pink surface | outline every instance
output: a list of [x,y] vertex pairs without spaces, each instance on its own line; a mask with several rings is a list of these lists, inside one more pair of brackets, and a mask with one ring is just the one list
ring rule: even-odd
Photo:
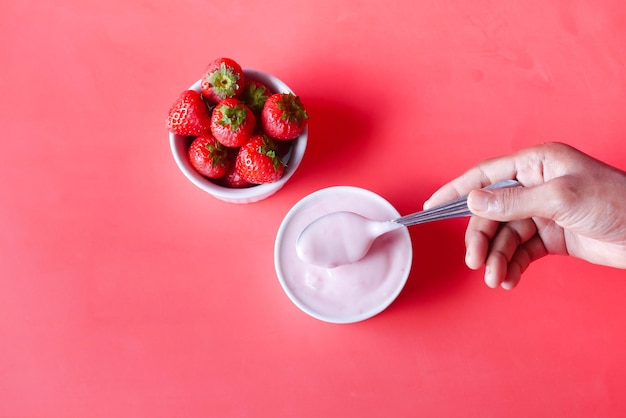
[[[30,1],[0,3],[0,122],[4,138],[0,161],[0,417],[318,417],[323,416],[624,417],[626,273],[560,257],[545,258],[530,267],[518,288],[511,292],[485,288],[480,274],[463,267],[464,219],[412,228],[415,258],[408,284],[392,307],[370,320],[352,325],[332,325],[312,319],[295,308],[279,286],[272,261],[274,238],[283,216],[302,196],[331,185],[355,185],[379,193],[404,213],[418,209],[433,190],[481,159],[544,141],[560,139],[624,169],[626,165],[626,8],[621,1],[382,1],[248,2]],[[180,91],[197,80],[208,61],[219,56],[233,57],[244,66],[275,73],[301,96],[311,115],[308,151],[298,172],[278,194],[257,204],[238,206],[215,200],[187,181],[173,162],[164,125],[168,108]]]

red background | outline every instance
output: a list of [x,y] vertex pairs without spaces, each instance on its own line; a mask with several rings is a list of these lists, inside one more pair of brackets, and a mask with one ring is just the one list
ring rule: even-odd
[[[412,228],[415,260],[407,286],[393,305],[373,319],[350,325],[323,324],[299,311],[281,290],[273,266],[273,244],[279,224],[292,205],[311,192],[332,185],[358,185],[384,196],[403,213],[417,210],[434,189],[482,159],[545,141],[562,140],[614,165],[626,168],[626,5],[617,0],[554,0],[504,1],[470,0],[264,2],[20,0],[0,3],[0,124],[3,136],[0,159],[0,417],[317,417],[324,416],[401,417],[416,416],[503,417],[615,417],[625,415],[626,341],[625,313],[626,273],[562,257],[547,257],[531,266],[514,292],[486,288],[479,273],[463,266],[465,219]],[[165,125],[167,110],[180,91],[196,81],[209,61],[222,55],[276,75],[297,91],[311,114],[309,146],[300,169],[278,194],[254,205],[235,205],[218,201],[185,180],[171,157]]]

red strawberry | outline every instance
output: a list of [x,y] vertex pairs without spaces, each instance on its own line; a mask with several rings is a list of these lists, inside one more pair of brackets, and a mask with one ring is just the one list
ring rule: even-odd
[[256,184],[269,183],[277,181],[282,177],[284,170],[284,165],[278,156],[277,148],[275,142],[270,138],[265,135],[254,135],[246,144],[240,148],[235,165],[237,173],[244,179],[250,183]]
[[199,136],[193,140],[189,148],[188,153],[189,160],[192,166],[201,174],[209,178],[215,179],[223,177],[229,169],[232,164],[228,157],[228,153],[227,148],[223,147],[211,134]]
[[225,186],[231,188],[242,188],[251,186],[252,184],[247,181],[240,176],[237,171],[234,162],[230,168],[224,176],[220,179],[220,183]]
[[228,98],[218,104],[213,110],[211,120],[211,132],[219,142],[228,147],[239,147],[246,143],[253,133],[256,123],[256,119],[250,108],[236,98]]
[[188,136],[196,136],[210,133],[211,115],[209,109],[198,92],[191,90],[185,90],[173,104],[170,109],[167,121],[167,128],[171,133]]
[[250,80],[246,82],[246,83],[243,91],[241,95],[241,99],[256,115],[260,115],[266,100],[270,97],[272,93],[270,92],[269,88],[260,82],[254,80]]
[[226,58],[219,58],[209,63],[201,80],[201,87],[202,95],[210,101],[216,103],[230,97],[235,97],[241,94],[245,85],[244,74],[240,65],[232,59]]
[[300,135],[306,127],[309,117],[301,102],[300,98],[290,93],[279,93],[271,95],[266,101],[262,111],[261,118],[263,128],[266,133],[275,139],[286,140],[294,139]]
[[227,148],[230,162],[231,162],[230,167],[228,171],[219,181],[219,183],[226,187],[235,188],[240,188],[252,186],[252,184],[243,179],[236,171],[235,163],[240,149],[238,148]]

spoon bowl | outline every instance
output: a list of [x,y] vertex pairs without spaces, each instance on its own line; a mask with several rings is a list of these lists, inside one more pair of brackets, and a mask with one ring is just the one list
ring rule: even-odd
[[365,256],[376,238],[388,232],[404,226],[393,221],[374,221],[351,211],[338,211],[330,213],[319,218],[307,226],[298,237],[296,249],[298,255],[303,261],[323,267],[330,268],[352,263],[359,260]]

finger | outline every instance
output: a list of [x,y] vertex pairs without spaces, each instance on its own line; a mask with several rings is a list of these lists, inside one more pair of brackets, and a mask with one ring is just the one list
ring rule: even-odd
[[[433,207],[447,202],[467,194],[472,190],[479,189],[493,183],[489,178],[484,175],[480,170],[474,168],[464,174],[456,179],[446,184],[432,194],[424,203],[424,209],[429,209]],[[503,180],[516,177],[506,177],[501,179]]]
[[490,287],[494,288],[500,286],[503,281],[507,278],[508,266],[518,248],[533,237],[537,231],[535,224],[532,220],[520,220],[502,224],[492,240],[487,257],[486,262],[485,283]]
[[568,178],[562,177],[557,180],[553,180],[537,186],[529,187],[520,187],[496,189],[484,189],[472,191],[468,197],[468,206],[473,213],[479,216],[502,222],[535,217],[540,217],[558,221],[561,213],[569,207],[572,198],[566,197],[567,189],[563,187]]
[[491,240],[499,228],[501,223],[476,216],[472,216],[469,220],[465,235],[465,244],[466,248],[465,261],[466,265],[471,269],[476,270],[483,266],[485,262]]
[[502,289],[511,290],[519,283],[521,276],[531,263],[548,254],[548,252],[544,244],[539,235],[535,235],[525,243],[517,248],[517,249],[507,266],[507,273],[505,278],[501,284]]
[[507,267],[508,261],[502,253],[497,252],[490,254],[488,259],[485,264],[484,282],[488,287],[493,288],[497,288],[503,281],[507,271]]
[[479,189],[498,181],[510,179],[517,179],[525,186],[537,185],[544,182],[544,176],[543,169],[545,160],[556,144],[545,144],[525,149],[508,155],[486,160],[470,169],[457,178],[446,184],[436,191],[432,195],[424,204],[424,209],[429,208],[469,193],[473,190]]

